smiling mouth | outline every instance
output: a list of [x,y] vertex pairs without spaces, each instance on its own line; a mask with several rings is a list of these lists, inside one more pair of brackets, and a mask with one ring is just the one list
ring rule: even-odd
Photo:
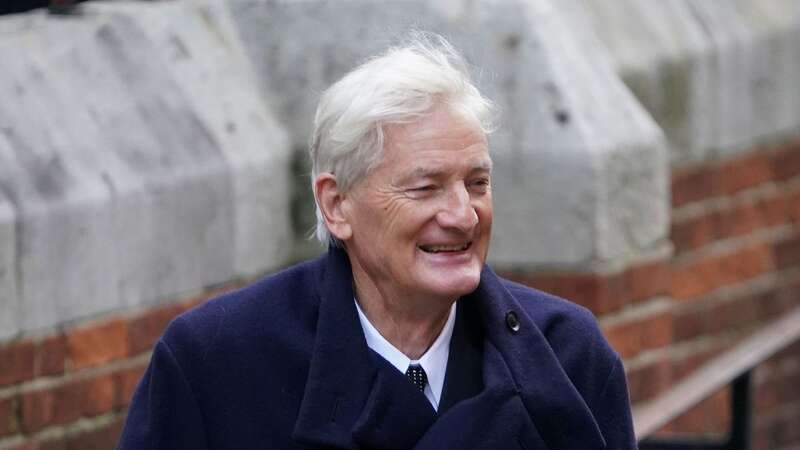
[[423,251],[427,253],[452,253],[464,251],[470,248],[472,242],[466,242],[461,244],[445,245],[420,245],[419,248]]

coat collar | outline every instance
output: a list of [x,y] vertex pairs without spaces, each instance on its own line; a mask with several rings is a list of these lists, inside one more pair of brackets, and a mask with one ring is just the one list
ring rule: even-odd
[[[605,443],[598,425],[586,403],[564,371],[551,346],[541,331],[517,300],[512,296],[491,269],[487,265],[482,272],[479,288],[465,299],[468,304],[475,305],[485,327],[486,339],[496,350],[507,369],[515,390],[541,437],[550,449],[605,449]],[[512,330],[513,320],[509,320],[512,314],[518,323],[517,331]]]
[[[588,408],[564,372],[545,338],[525,312],[488,267],[482,271],[480,288],[462,300],[482,322],[485,334],[483,374],[484,390],[476,396],[455,405],[438,419],[426,399],[397,371],[368,348],[353,304],[352,273],[346,252],[331,248],[326,256],[318,294],[320,298],[316,337],[304,394],[292,438],[303,443],[353,449],[361,447],[391,449],[414,448],[463,448],[457,443],[483,442],[487,424],[497,422],[500,430],[516,430],[506,437],[531,449],[604,448],[603,438]],[[516,333],[508,327],[506,316],[513,312],[520,323]],[[506,448],[501,442],[491,441],[491,448]],[[476,421],[473,431],[464,424]]]
[[436,419],[436,415],[428,402],[402,374],[368,348],[353,301],[352,274],[346,252],[331,248],[326,258],[318,293],[320,300],[315,342],[304,394],[293,433],[293,439],[304,443],[351,449],[359,448],[365,442],[390,442],[392,446],[382,445],[388,449],[406,449],[412,447],[417,438],[423,434]]

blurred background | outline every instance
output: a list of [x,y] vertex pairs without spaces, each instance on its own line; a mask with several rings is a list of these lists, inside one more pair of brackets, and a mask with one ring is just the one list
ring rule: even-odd
[[[501,128],[493,136],[495,223],[490,262],[499,274],[590,307],[625,364],[642,448],[711,448],[800,449],[800,87],[800,3],[795,0],[491,0],[424,0],[350,1],[292,0],[46,1],[6,0],[0,7],[0,425],[0,450],[114,449],[130,398],[147,364],[152,346],[174,316],[214,296],[323,251],[308,237],[314,221],[306,146],[318,94],[348,70],[414,28],[442,33],[468,57],[476,83],[502,110]],[[723,442],[732,437],[730,445],[691,447],[706,439]]]

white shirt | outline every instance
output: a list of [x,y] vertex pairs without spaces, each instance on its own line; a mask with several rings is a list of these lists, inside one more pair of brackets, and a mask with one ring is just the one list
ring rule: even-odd
[[426,373],[428,382],[425,387],[424,393],[434,409],[438,411],[438,406],[441,398],[449,353],[451,339],[453,332],[456,314],[456,301],[451,307],[448,318],[440,334],[426,352],[417,360],[412,360],[386,340],[372,324],[361,309],[357,301],[355,301],[360,321],[368,346],[389,362],[402,373],[405,374],[410,364],[420,364]]

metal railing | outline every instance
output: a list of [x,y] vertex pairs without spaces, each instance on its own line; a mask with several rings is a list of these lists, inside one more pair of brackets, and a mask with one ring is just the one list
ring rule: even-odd
[[[800,339],[800,306],[784,316],[766,325],[733,348],[716,357],[667,391],[654,399],[637,405],[633,408],[634,426],[640,450],[748,450],[751,445],[753,405],[752,374],[756,366]],[[706,438],[672,437],[651,437],[656,431],[712,394],[728,385],[732,385],[731,406],[731,426],[727,437],[719,441]]]

